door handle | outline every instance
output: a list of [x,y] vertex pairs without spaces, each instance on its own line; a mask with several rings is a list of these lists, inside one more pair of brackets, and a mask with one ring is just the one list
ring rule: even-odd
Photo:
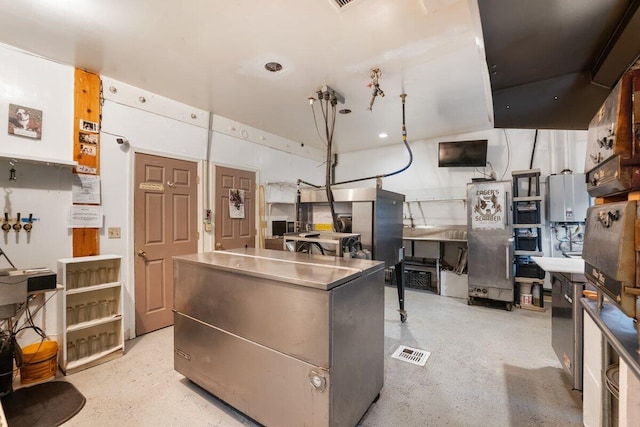
[[511,269],[513,268],[510,261],[510,249],[514,241],[514,237],[511,237],[507,239],[507,243],[505,246],[505,264],[506,268],[505,273],[506,273],[505,277],[507,280],[511,279]]
[[506,275],[505,277],[507,280],[510,279],[510,258],[509,247],[505,247],[506,251],[506,257],[505,261],[506,269]]
[[141,257],[145,257],[146,256],[146,252],[143,250],[138,250],[137,255]]

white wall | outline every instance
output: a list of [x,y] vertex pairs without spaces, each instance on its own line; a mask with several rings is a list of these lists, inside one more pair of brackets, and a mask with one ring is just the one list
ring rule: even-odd
[[[43,164],[33,164],[26,160],[14,161],[12,155],[21,158],[32,156],[67,162],[72,161],[73,137],[73,93],[74,69],[42,59],[0,44],[0,157],[0,188],[3,197],[1,205],[3,214],[8,213],[13,219],[18,212],[25,216],[32,212],[37,219],[30,237],[23,233],[17,234],[13,231],[3,236],[2,247],[18,268],[44,266],[56,270],[56,259],[71,256],[72,251],[70,231],[66,228],[68,209],[71,204],[71,188],[72,176],[70,167],[50,166]],[[7,129],[8,108],[10,103],[42,110],[42,139],[38,140],[8,134]],[[17,180],[9,181],[11,162],[14,166]],[[46,242],[56,241],[54,246]]]
[[[412,218],[415,226],[440,225],[467,225],[466,185],[473,178],[480,178],[494,171],[498,180],[511,180],[511,171],[529,169],[535,134],[535,130],[512,129],[493,129],[489,130],[409,143],[414,155],[413,163],[405,172],[383,179],[383,189],[405,194],[407,202],[404,206],[404,225],[409,226]],[[542,248],[546,256],[552,256],[553,238],[546,217],[546,179],[551,174],[560,174],[565,168],[577,173],[584,172],[586,151],[587,131],[541,130],[538,135],[532,168],[541,170],[541,188],[543,197],[542,218],[544,222]],[[391,173],[406,165],[409,156],[403,144],[395,144],[384,148],[340,155],[337,171],[337,182],[345,180]],[[438,141],[488,139],[487,161],[492,165],[485,168],[438,168]],[[348,186],[375,186],[375,181],[371,180]],[[550,288],[549,278],[546,278],[545,288]]]
[[[74,71],[73,67],[65,66],[46,60],[4,45],[0,44],[0,155],[7,153],[15,155],[25,155],[62,160],[67,162],[72,160],[73,147],[72,143],[73,123],[73,97]],[[6,131],[9,103],[42,110],[42,136],[40,140],[10,135]]]
[[[489,130],[409,143],[414,156],[412,166],[404,172],[383,179],[383,188],[405,194],[407,202],[404,211],[407,225],[410,209],[416,225],[466,225],[466,185],[473,178],[481,178],[495,170],[497,180],[511,180],[511,171],[529,169],[535,134],[535,130],[509,129],[493,129]],[[541,170],[543,185],[550,173],[559,173],[566,167],[576,173],[583,172],[586,149],[587,131],[540,130],[532,167]],[[406,165],[409,157],[403,144],[394,144],[384,148],[340,155],[336,173],[338,182],[351,179],[391,173]],[[472,140],[473,139],[488,139],[487,159],[491,166],[484,168],[451,167],[438,168],[438,141]],[[375,186],[375,181],[371,180],[349,186]]]
[[[17,268],[46,267],[56,271],[57,259],[70,257],[72,253],[72,233],[66,226],[71,200],[72,171],[69,167],[35,164],[22,159],[33,156],[42,159],[69,163],[72,159],[73,139],[73,93],[74,69],[42,59],[0,44],[0,182],[2,218],[7,212],[12,219],[19,213],[24,217],[32,213],[36,219],[31,233],[10,231],[6,233],[0,231],[0,246]],[[7,131],[7,120],[10,103],[42,110],[42,134],[40,140],[11,135]],[[52,335],[57,334],[57,323],[59,299],[56,294],[35,319],[37,324],[46,326]],[[28,333],[20,338],[21,345],[35,341],[35,335]],[[16,181],[8,180],[12,162],[16,171]],[[3,258],[0,262],[1,269],[10,266]]]

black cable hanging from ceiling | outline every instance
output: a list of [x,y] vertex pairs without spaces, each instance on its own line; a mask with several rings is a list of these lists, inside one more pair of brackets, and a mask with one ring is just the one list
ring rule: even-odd
[[536,129],[535,132],[533,146],[530,161],[529,169],[531,169],[533,168],[533,164],[535,153],[538,137],[538,129]]
[[[335,126],[337,98],[335,94],[331,94],[327,91],[323,96],[322,91],[318,93],[325,123],[325,130],[327,145],[325,171],[325,190],[330,209],[332,220],[332,228],[334,232],[339,230],[338,220],[334,204],[335,201],[331,187],[332,179],[332,143]],[[331,106],[331,127],[329,127],[329,106]],[[324,107],[322,101],[326,101]]]
[[[333,231],[339,231],[339,227],[337,215],[335,212],[333,192],[331,186],[376,179],[376,180],[396,175],[408,169],[411,165],[413,161],[413,153],[407,141],[406,121],[405,110],[405,99],[407,95],[403,93],[400,96],[402,100],[402,140],[409,154],[409,161],[405,166],[393,172],[338,182],[332,179],[332,148],[333,132],[335,127],[336,109],[337,99],[327,93],[318,92],[318,97],[322,110],[325,125],[326,143],[327,147],[325,183],[325,189],[332,217],[332,225]],[[319,189],[323,187],[298,179],[297,201],[298,207],[300,202],[300,192],[299,185],[304,184]],[[331,103],[332,118],[331,119],[331,128],[329,128],[329,103]],[[296,210],[296,223],[299,224],[300,218],[299,207]],[[321,104],[324,99],[325,105]]]
[[[533,162],[535,154],[539,131],[536,128],[535,132],[533,146],[530,160],[529,169],[533,169]],[[528,182],[528,190],[529,196],[531,196],[535,194],[535,193],[531,187],[532,185],[532,179],[533,178],[529,177]],[[536,191],[538,190],[537,188]]]
[[400,96],[402,99],[402,140],[409,154],[409,160],[407,164],[400,169],[390,173],[349,180],[338,182],[333,185],[345,184],[350,183],[374,179],[379,179],[396,175],[408,169],[411,165],[413,160],[413,156],[412,151],[407,141],[406,121],[405,116],[405,102],[406,94],[401,94]]

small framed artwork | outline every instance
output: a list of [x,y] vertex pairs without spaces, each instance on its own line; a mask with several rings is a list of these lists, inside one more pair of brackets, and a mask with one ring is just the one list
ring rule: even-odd
[[99,129],[98,123],[84,120],[80,119],[80,122],[79,127],[81,131],[96,133],[100,130]]
[[96,151],[96,145],[94,144],[87,144],[81,143],[80,153],[84,155],[95,156],[96,156],[97,149]]
[[97,171],[98,170],[94,167],[91,167],[83,165],[78,165],[76,168],[76,172],[79,173],[91,174],[96,175]]
[[98,135],[96,134],[86,133],[80,132],[79,135],[79,139],[80,143],[95,144],[97,144],[98,140]]
[[42,131],[42,111],[32,108],[14,104],[9,104],[8,117],[8,134],[15,135],[40,140]]

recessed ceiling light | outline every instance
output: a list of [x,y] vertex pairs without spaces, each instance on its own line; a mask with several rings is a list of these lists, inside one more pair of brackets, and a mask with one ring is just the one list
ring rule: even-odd
[[264,65],[264,66],[266,70],[272,72],[276,72],[281,71],[283,67],[282,66],[280,63],[274,62],[269,62]]
[[347,114],[351,113],[351,110],[349,109],[343,109],[339,110],[339,113],[342,114]]
[[385,133],[381,133],[377,136],[379,136],[379,138],[387,138],[388,136],[389,135]]

